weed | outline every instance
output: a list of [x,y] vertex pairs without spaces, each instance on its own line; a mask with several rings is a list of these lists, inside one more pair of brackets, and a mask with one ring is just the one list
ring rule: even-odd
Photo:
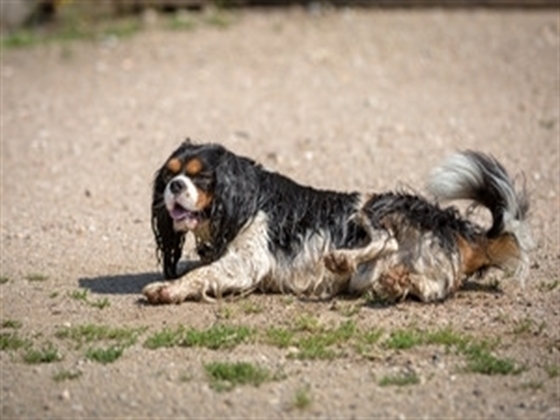
[[188,15],[180,13],[175,13],[166,23],[167,28],[173,30],[191,30],[195,28],[196,24],[194,19]]
[[70,297],[76,300],[81,301],[90,306],[100,308],[98,309],[103,309],[106,307],[110,306],[110,302],[107,298],[99,299],[93,301],[88,298],[88,289],[83,289],[81,290],[76,290],[71,293]]
[[108,340],[116,341],[122,347],[126,347],[130,346],[136,342],[137,338],[146,328],[113,328],[103,325],[85,324],[77,326],[64,328],[59,330],[55,333],[55,337],[62,339],[70,339],[77,343],[77,346],[80,347],[85,343]]
[[70,297],[76,300],[87,302],[88,298],[88,291],[87,289],[83,289],[81,290],[76,290],[70,293]]
[[27,347],[31,345],[30,341],[28,339],[22,338],[15,332],[8,333],[0,333],[0,351],[9,350],[16,350],[23,347]]
[[22,323],[19,321],[11,319],[7,319],[2,322],[1,327],[3,328],[18,329],[22,327]]
[[389,375],[382,377],[380,381],[379,380],[379,385],[383,387],[388,386],[404,386],[418,384],[420,381],[418,376],[414,373],[407,373],[405,374]]
[[555,365],[549,364],[544,366],[544,370],[545,370],[549,378],[555,378],[559,376],[560,374],[560,369],[558,365]]
[[179,381],[183,383],[188,382],[190,382],[193,378],[193,374],[189,372],[190,373],[183,373],[179,375]]
[[283,328],[270,327],[272,328],[267,329],[265,333],[266,338],[266,342],[271,345],[281,348],[286,348],[290,346],[293,342],[295,334],[293,331]]
[[233,348],[250,337],[254,333],[251,329],[245,326],[230,326],[219,324],[204,330],[191,329],[186,329],[182,326],[178,326],[175,330],[165,329],[149,337],[144,344],[147,348],[154,349],[165,347],[181,346],[188,347],[194,346],[199,347],[204,347],[215,350],[225,348]]
[[82,374],[82,372],[78,370],[62,370],[53,375],[53,380],[56,382],[60,382],[68,380],[73,380],[79,378]]
[[297,389],[294,396],[292,406],[297,409],[302,410],[306,409],[310,406],[312,402],[309,386]]
[[88,301],[88,304],[93,307],[96,307],[100,309],[103,309],[109,306],[110,306],[110,302],[107,297],[102,299],[98,299],[95,301]]
[[1,276],[0,279],[0,284],[5,284],[9,282],[9,278],[4,276]]
[[201,330],[191,329],[187,330],[182,338],[177,345],[191,347],[191,346],[204,347],[215,350],[223,348],[232,348],[244,341],[253,333],[247,326],[230,326],[218,324],[205,330]]
[[257,303],[255,303],[248,301],[244,301],[241,306],[244,313],[245,314],[249,315],[250,314],[258,314],[263,312],[264,310],[263,306]]
[[538,290],[541,292],[550,292],[554,290],[560,284],[560,280],[553,280],[555,281],[547,282],[541,282],[538,286]]
[[543,381],[538,381],[534,380],[522,384],[521,383],[520,388],[524,390],[529,390],[536,391],[541,389],[545,386]]
[[122,356],[124,350],[123,347],[117,345],[113,345],[106,348],[91,348],[87,350],[86,354],[86,358],[104,364],[112,363],[113,362]]
[[408,330],[401,329],[392,332],[389,337],[384,343],[384,347],[391,349],[409,349],[423,343],[423,338],[420,332],[412,329]]
[[467,361],[466,372],[478,373],[488,375],[517,375],[526,369],[517,365],[514,360],[506,358],[498,358],[490,353],[487,343],[482,342],[480,343],[472,343],[459,350],[465,355]]
[[56,347],[52,343],[48,343],[40,349],[28,349],[23,356],[24,361],[29,364],[50,363],[58,361],[62,359],[62,357]]
[[294,320],[294,330],[301,332],[303,331],[313,333],[319,332],[322,328],[318,319],[309,314],[303,314]]
[[166,328],[152,335],[145,340],[144,346],[149,349],[156,349],[164,347],[172,347],[177,345],[180,341],[183,335],[185,330],[183,326],[180,326],[173,330]]
[[227,391],[233,389],[235,386],[249,384],[254,386],[258,386],[272,378],[268,370],[253,364],[244,362],[233,363],[223,362],[215,362],[204,365],[206,371],[210,378],[210,384],[212,388],[218,391]]
[[518,335],[520,335],[525,334],[530,332],[532,327],[534,323],[530,318],[525,318],[525,319],[517,323],[513,330],[513,334]]
[[462,348],[468,344],[472,339],[468,336],[461,335],[457,333],[450,327],[447,327],[431,332],[424,333],[424,336],[422,340],[424,344],[443,345],[447,347],[456,346]]
[[46,275],[38,273],[33,273],[25,276],[26,280],[30,281],[31,282],[40,282],[45,281],[49,278]]
[[[296,344],[299,351],[295,356],[300,359],[331,359],[337,355],[332,349],[328,348],[333,345],[348,341],[356,332],[356,327],[353,321],[349,320],[341,324],[338,328],[332,329],[322,329],[322,330],[306,336],[299,339]],[[319,328],[313,324],[313,325],[313,329]]]

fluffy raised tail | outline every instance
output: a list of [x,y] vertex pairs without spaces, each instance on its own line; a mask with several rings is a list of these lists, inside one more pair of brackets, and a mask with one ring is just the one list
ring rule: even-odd
[[440,166],[433,170],[428,185],[429,190],[438,200],[469,199],[489,209],[492,215],[492,225],[480,242],[475,244],[468,244],[469,249],[462,253],[478,263],[465,263],[473,272],[488,266],[515,269],[515,274],[523,283],[528,273],[529,263],[527,252],[534,246],[527,221],[529,202],[525,188],[515,190],[513,182],[502,165],[493,157],[479,152],[465,151],[451,156]]

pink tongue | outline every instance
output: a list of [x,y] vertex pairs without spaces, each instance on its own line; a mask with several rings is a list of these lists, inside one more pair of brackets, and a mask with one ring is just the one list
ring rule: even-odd
[[171,217],[175,220],[181,220],[187,218],[190,214],[190,212],[183,208],[178,206],[176,206],[176,207],[172,209],[170,213]]

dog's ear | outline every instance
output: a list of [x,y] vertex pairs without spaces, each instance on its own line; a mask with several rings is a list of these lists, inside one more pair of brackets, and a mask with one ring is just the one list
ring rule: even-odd
[[173,227],[173,221],[165,207],[163,196],[166,185],[164,174],[165,168],[161,168],[156,174],[153,186],[152,207],[152,228],[156,242],[158,260],[163,263],[164,278],[169,279],[178,277],[177,269],[177,265],[181,257],[185,237],[185,233],[181,232],[176,232]]
[[199,249],[199,253],[206,254],[205,258],[213,260],[221,257],[229,244],[236,236],[249,219],[254,216],[257,210],[257,203],[259,191],[256,164],[251,160],[237,156],[225,150],[214,168],[215,183],[212,206],[210,213],[210,232],[211,238],[210,243],[202,244],[205,248]]

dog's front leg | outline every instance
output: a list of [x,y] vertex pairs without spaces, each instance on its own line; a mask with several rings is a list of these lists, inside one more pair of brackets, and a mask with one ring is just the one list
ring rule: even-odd
[[197,268],[189,272],[182,277],[172,281],[156,282],[146,285],[142,291],[149,303],[158,304],[179,303],[186,300],[196,300],[211,301],[225,293],[242,293],[252,290],[262,278],[260,274],[261,270],[251,270],[252,266],[239,258],[224,258],[214,263]]

